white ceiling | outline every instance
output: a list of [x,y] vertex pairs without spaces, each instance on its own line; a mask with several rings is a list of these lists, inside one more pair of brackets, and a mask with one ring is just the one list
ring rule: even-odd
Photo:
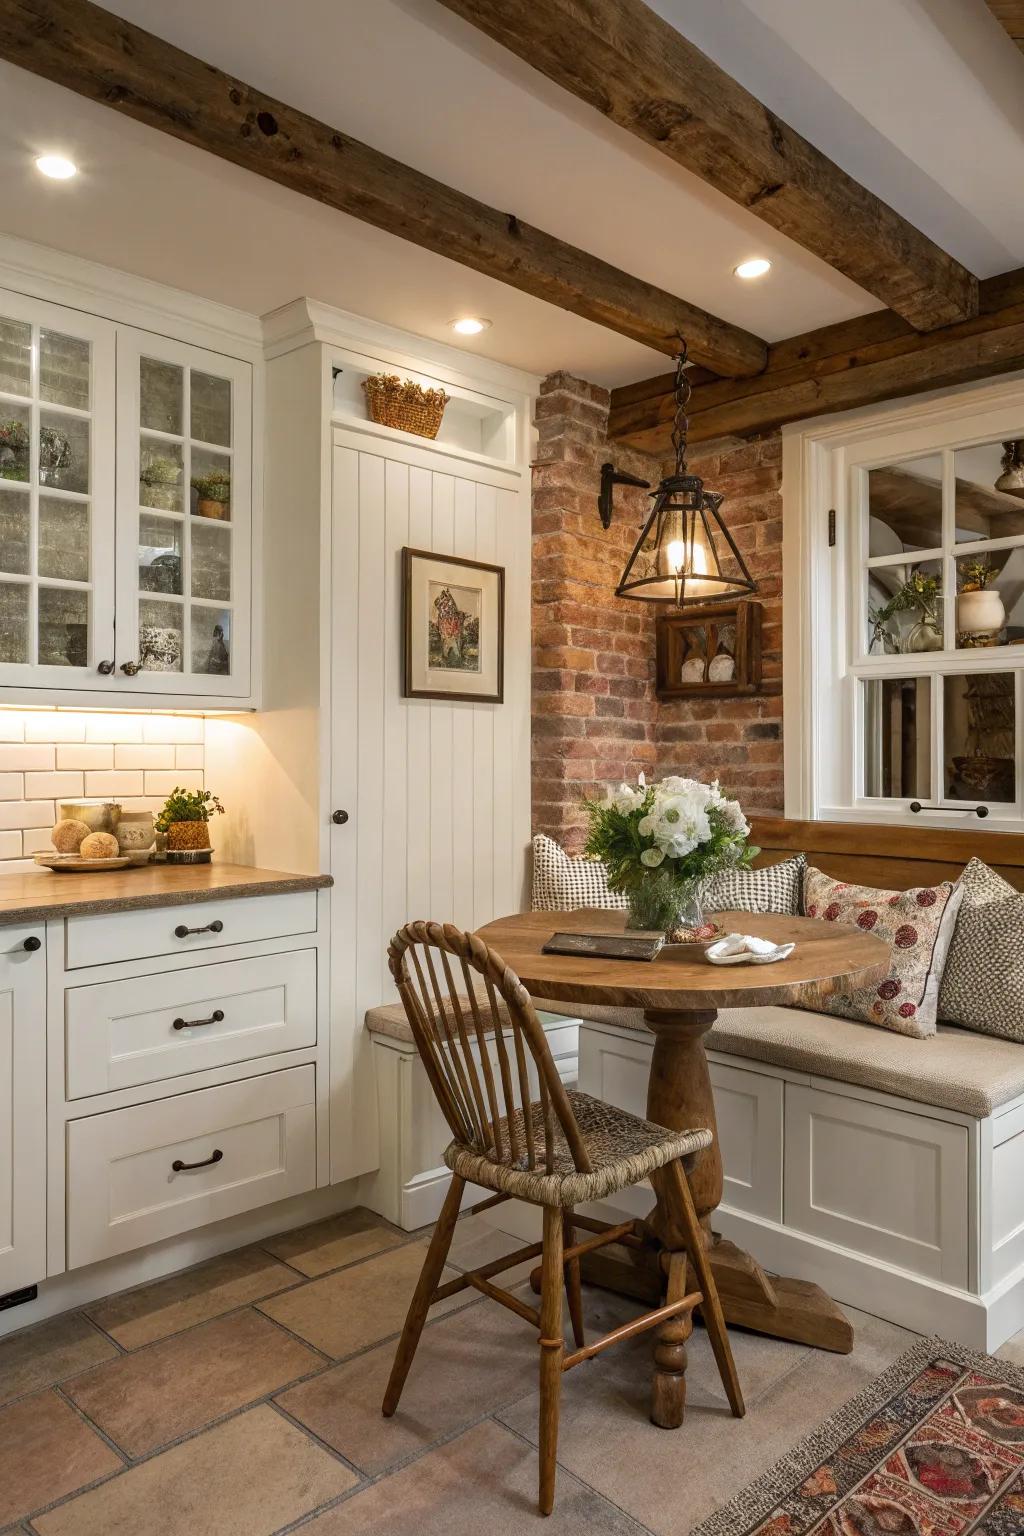
[[[110,9],[409,164],[774,340],[879,307],[875,299],[556,87],[430,0],[176,0],[115,0]],[[459,313],[481,313],[495,322],[482,338],[458,344],[541,374],[563,367],[609,385],[665,369],[661,355],[201,153],[13,68],[0,64],[0,229],[260,313],[305,294],[436,339],[454,340],[446,322]],[[1017,190],[1024,139],[1024,59],[991,17],[983,0],[687,0],[655,0],[655,8],[784,117],[983,276],[1024,263],[1024,211]],[[69,153],[83,171],[73,183],[45,183],[31,163],[44,148]],[[741,284],[732,266],[752,253],[772,257],[774,270],[760,283]]]

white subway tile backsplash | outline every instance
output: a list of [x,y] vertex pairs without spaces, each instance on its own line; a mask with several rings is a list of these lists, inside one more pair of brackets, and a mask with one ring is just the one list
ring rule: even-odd
[[147,771],[145,775],[145,785],[144,792],[148,795],[157,795],[168,796],[175,788],[192,789],[200,789],[204,787],[204,776],[201,771],[189,770],[174,770],[172,771]]
[[72,713],[57,712],[26,713],[24,720],[24,739],[30,742],[61,743],[82,742],[86,739],[86,716]]
[[84,795],[83,773],[79,772],[47,772],[43,773],[26,773],[24,780],[25,800],[50,799],[54,800],[79,799]]
[[0,771],[49,771],[55,767],[55,748],[49,745],[13,743],[0,743]]
[[60,801],[77,799],[114,800],[129,809],[159,811],[173,787],[200,788],[204,787],[204,721],[198,717],[93,712],[0,709],[0,862],[24,859],[51,847],[50,834]]
[[32,801],[0,801],[0,829],[7,830],[30,828],[52,828],[56,818],[53,799]]
[[104,714],[87,717],[86,726],[86,741],[105,743],[125,743],[142,741],[142,720],[141,716]]
[[56,765],[58,770],[110,769],[114,766],[114,746],[110,744],[84,743],[72,745],[58,745],[56,751]]
[[87,797],[101,797],[111,799],[122,796],[134,796],[144,793],[143,773],[140,771],[116,770],[86,771],[84,792]]

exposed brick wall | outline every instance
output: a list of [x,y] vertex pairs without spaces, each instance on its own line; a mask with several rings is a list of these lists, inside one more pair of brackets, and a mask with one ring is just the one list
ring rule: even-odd
[[782,556],[781,437],[777,435],[763,441],[703,454],[695,450],[688,461],[691,468],[705,479],[709,487],[726,494],[721,512],[758,586],[757,598],[762,604],[763,683],[768,691],[752,698],[708,701],[662,701],[658,706],[656,733],[658,774],[681,773],[705,779],[716,777],[747,809],[781,813],[783,806],[782,679]]
[[[651,504],[645,491],[616,487],[613,527],[605,533],[595,507],[602,461],[613,458],[616,467],[657,484],[664,467],[655,459],[606,443],[608,392],[561,372],[543,381],[537,406],[538,450],[533,479],[533,826],[578,852],[585,834],[580,798],[644,770],[651,777],[677,771],[707,778],[715,775],[751,809],[778,810],[782,805],[781,697],[777,694],[737,701],[659,702],[654,692],[655,618],[661,606],[615,598],[614,588]],[[781,552],[780,443],[778,438],[690,458],[691,466],[727,495],[728,523],[759,585],[764,611],[764,674],[769,685],[778,688],[781,680]]]

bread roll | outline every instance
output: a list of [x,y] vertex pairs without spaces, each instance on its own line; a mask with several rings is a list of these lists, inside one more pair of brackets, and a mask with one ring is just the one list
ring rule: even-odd
[[51,833],[51,840],[56,851],[63,854],[77,854],[83,841],[89,834],[90,829],[86,823],[76,819],[66,818],[57,822]]
[[116,837],[110,833],[100,831],[91,833],[83,839],[78,850],[82,857],[95,859],[116,858],[119,854],[119,849]]

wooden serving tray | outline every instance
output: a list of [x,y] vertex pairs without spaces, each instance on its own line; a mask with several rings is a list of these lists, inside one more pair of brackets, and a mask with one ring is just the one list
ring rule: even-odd
[[131,866],[136,862],[130,857],[121,855],[105,858],[87,858],[77,854],[37,853],[34,860],[36,864],[55,872],[84,873],[116,870]]

